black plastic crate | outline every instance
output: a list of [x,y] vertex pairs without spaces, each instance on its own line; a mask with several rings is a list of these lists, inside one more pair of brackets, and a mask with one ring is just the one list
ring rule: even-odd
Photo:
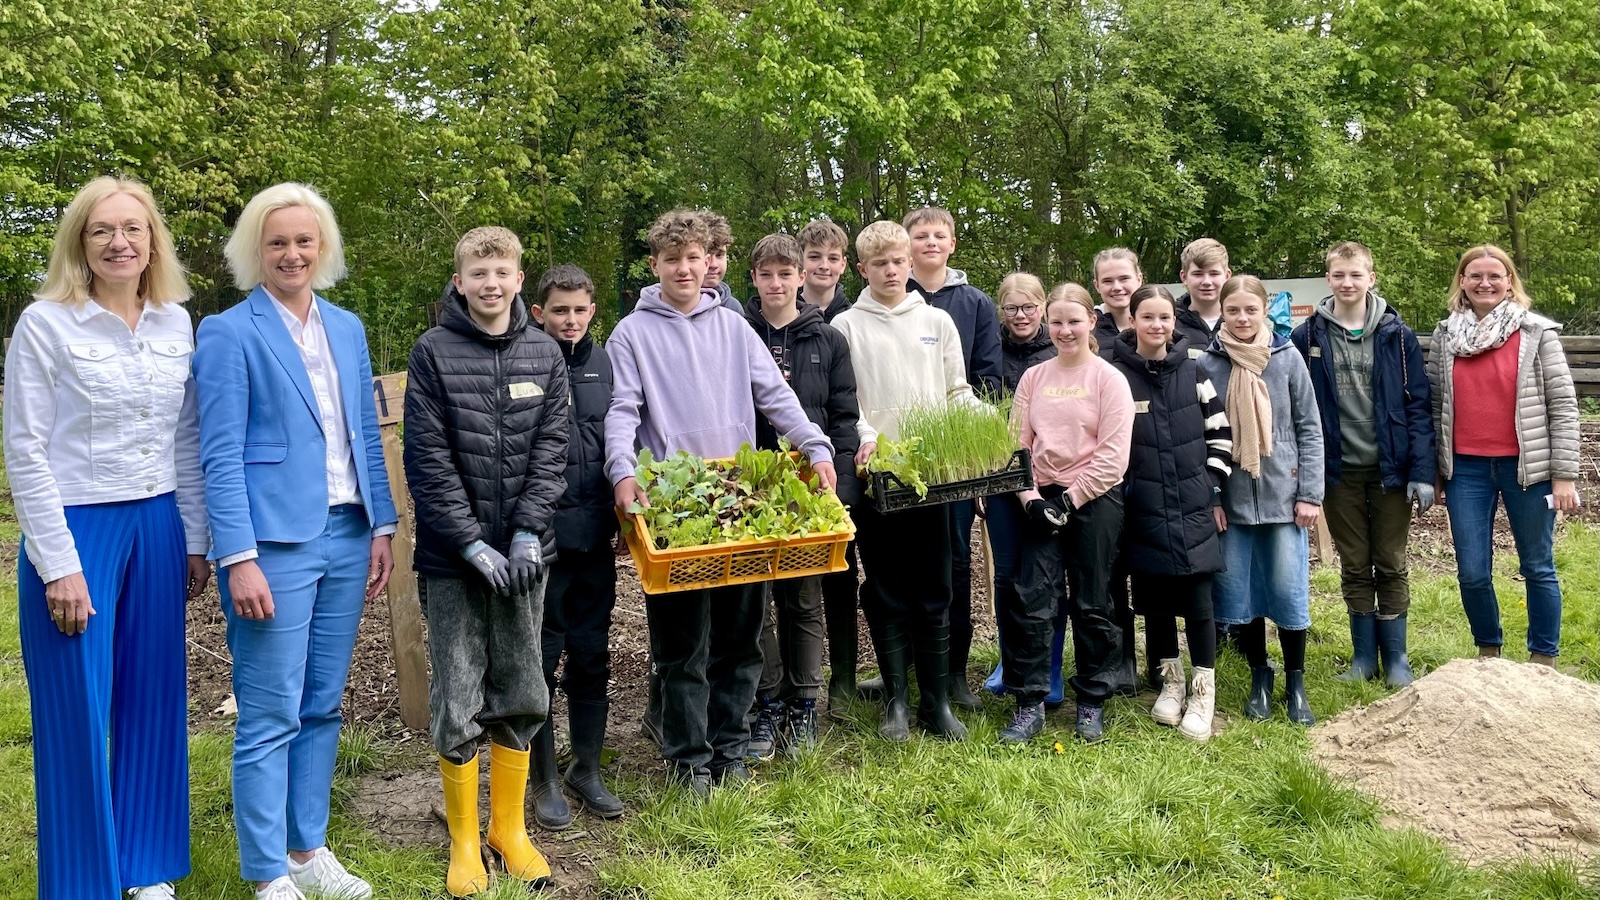
[[872,504],[879,513],[887,513],[920,506],[943,504],[1025,490],[1035,486],[1030,451],[1019,448],[1003,470],[968,480],[929,485],[926,496],[920,498],[914,488],[905,485],[891,473],[883,472],[872,473]]

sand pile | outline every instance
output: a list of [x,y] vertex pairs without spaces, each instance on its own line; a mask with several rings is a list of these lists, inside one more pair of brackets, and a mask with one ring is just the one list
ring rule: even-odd
[[1528,855],[1569,854],[1582,858],[1600,855],[1600,686],[1539,666],[1500,659],[1452,661],[1396,694],[1370,706],[1347,711],[1313,730],[1314,756],[1335,775],[1348,778],[1384,801],[1397,815],[1456,847],[1463,857],[1474,862]]

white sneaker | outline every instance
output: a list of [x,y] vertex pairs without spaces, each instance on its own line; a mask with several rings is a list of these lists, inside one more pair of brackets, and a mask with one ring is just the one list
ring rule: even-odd
[[176,894],[172,884],[164,882],[157,884],[129,889],[126,893],[127,900],[175,900]]
[[308,900],[288,875],[277,878],[264,888],[258,889],[255,894],[257,900]]
[[303,865],[289,861],[290,878],[298,889],[309,897],[321,898],[325,900],[365,900],[372,896],[372,888],[367,882],[349,873],[326,846],[314,850],[312,859]]
[[1181,658],[1160,659],[1159,670],[1162,686],[1157,699],[1152,709],[1152,716],[1159,723],[1170,726],[1178,726],[1182,718],[1185,693],[1185,675]]
[[1212,733],[1215,697],[1215,674],[1212,668],[1196,667],[1193,673],[1192,690],[1187,710],[1180,727],[1180,733],[1185,737],[1201,742],[1208,740]]

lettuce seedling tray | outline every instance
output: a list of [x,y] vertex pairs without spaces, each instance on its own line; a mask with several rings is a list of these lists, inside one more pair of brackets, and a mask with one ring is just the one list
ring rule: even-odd
[[915,507],[944,504],[1025,490],[1035,486],[1030,452],[1026,449],[1018,449],[1003,470],[966,480],[929,485],[925,496],[919,497],[915,489],[906,485],[891,472],[872,472],[872,505],[879,513],[890,513]]
[[637,515],[625,515],[618,512],[625,524],[624,535],[644,591],[652,595],[833,573],[847,569],[845,550],[855,531],[853,524],[848,530],[780,538],[749,539],[701,546],[658,549],[644,519]]

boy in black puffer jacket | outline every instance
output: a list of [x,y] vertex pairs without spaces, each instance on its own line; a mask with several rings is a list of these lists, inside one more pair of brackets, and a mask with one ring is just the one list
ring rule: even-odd
[[546,574],[554,553],[554,508],[563,491],[569,427],[567,369],[556,341],[531,324],[521,298],[520,241],[508,229],[495,227],[470,230],[455,247],[456,270],[438,324],[420,338],[409,357],[404,462],[417,525],[416,564],[429,625],[431,734],[440,759],[451,844],[447,889],[458,897],[480,892],[490,886],[479,847],[477,742],[486,732],[491,740],[489,845],[502,856],[509,875],[538,885],[548,881],[551,869],[529,840],[523,816],[531,743],[547,719],[548,699],[539,652]]
[[[821,309],[800,300],[802,254],[800,244],[789,235],[773,234],[758,241],[751,258],[752,281],[760,294],[746,306],[746,317],[771,354],[809,419],[825,431],[834,446],[839,498],[848,505],[858,501],[861,491],[853,460],[859,444],[857,429],[859,414],[849,349],[842,334],[825,323]],[[817,738],[815,704],[822,684],[823,640],[822,575],[770,582],[769,623],[763,631],[763,675],[759,684],[748,756],[753,759],[771,758],[780,744],[799,754],[813,747]],[[779,435],[765,417],[757,414],[757,439],[761,449],[777,448]]]
[[[583,269],[567,263],[547,271],[538,282],[532,314],[562,348],[569,374],[571,425],[564,494],[557,503],[555,516],[558,557],[551,570],[542,631],[543,668],[546,685],[554,695],[557,669],[565,652],[561,686],[567,697],[572,758],[564,779],[567,790],[589,811],[606,819],[620,816],[624,807],[600,779],[600,757],[609,713],[609,630],[616,599],[616,564],[612,543],[618,529],[609,480],[605,475],[604,420],[611,400],[613,375],[609,357],[588,331],[596,310],[593,282]],[[571,811],[562,793],[563,780],[556,763],[553,727],[546,725],[534,743],[535,817],[545,828],[562,828],[571,822]]]

